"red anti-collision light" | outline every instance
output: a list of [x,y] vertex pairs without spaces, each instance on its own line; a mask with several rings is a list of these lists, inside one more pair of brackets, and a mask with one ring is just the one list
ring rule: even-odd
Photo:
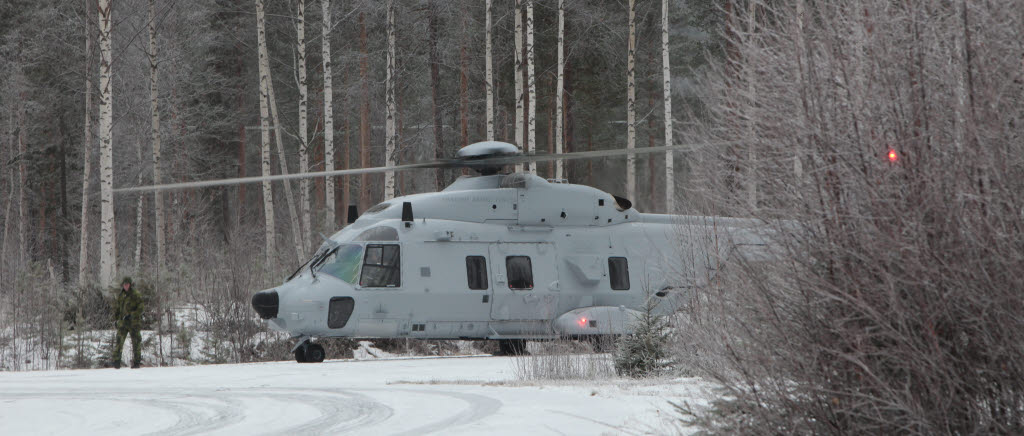
[[587,324],[587,318],[583,317],[578,320],[579,327],[585,327]]
[[894,162],[898,161],[899,157],[895,149],[890,149],[888,152],[887,156],[890,162]]

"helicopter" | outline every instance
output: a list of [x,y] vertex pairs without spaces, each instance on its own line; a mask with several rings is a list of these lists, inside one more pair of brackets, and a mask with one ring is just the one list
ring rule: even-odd
[[297,342],[292,351],[297,363],[322,362],[327,354],[317,340],[331,337],[497,340],[500,354],[524,354],[527,341],[564,338],[595,339],[632,333],[632,324],[646,307],[659,314],[672,313],[687,303],[692,294],[713,279],[723,260],[738,251],[763,250],[766,244],[763,225],[753,219],[640,213],[629,200],[592,187],[543,178],[527,172],[502,172],[503,167],[520,163],[669,151],[681,146],[528,156],[513,144],[489,140],[461,148],[454,159],[397,166],[182,183],[121,189],[127,191],[185,188],[423,168],[472,168],[479,174],[460,177],[441,191],[401,196],[377,204],[359,215],[349,206],[349,224],[325,239],[317,251],[279,286],[254,293],[250,302],[257,315],[272,329],[287,333]]

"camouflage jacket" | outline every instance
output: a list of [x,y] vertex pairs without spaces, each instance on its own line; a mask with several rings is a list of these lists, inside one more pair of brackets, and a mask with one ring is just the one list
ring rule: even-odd
[[143,309],[143,303],[142,298],[138,291],[132,286],[128,291],[120,290],[117,295],[114,307],[114,316],[115,326],[119,328],[123,327],[134,328],[139,328],[141,324]]

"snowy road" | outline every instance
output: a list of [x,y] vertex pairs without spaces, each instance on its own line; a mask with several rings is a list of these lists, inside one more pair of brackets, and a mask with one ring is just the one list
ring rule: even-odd
[[421,434],[433,432],[448,434],[626,434],[674,432],[668,400],[704,403],[708,385],[692,378],[651,383],[622,381],[531,384],[501,383],[514,381],[511,357],[469,357],[463,358],[350,361],[328,361],[321,364],[273,363],[156,368],[0,373],[0,435],[71,434]]

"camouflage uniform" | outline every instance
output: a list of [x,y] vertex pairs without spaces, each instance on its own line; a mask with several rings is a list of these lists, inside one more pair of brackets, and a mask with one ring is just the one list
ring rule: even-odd
[[[141,323],[143,308],[142,297],[134,287],[130,278],[125,277],[117,295],[114,307],[114,320],[117,331],[116,340],[113,353],[113,361],[116,368],[120,368],[123,347],[126,336],[130,335],[132,343],[133,353],[132,367],[137,368],[141,363]],[[129,288],[126,292],[123,288],[123,284],[128,284]]]

